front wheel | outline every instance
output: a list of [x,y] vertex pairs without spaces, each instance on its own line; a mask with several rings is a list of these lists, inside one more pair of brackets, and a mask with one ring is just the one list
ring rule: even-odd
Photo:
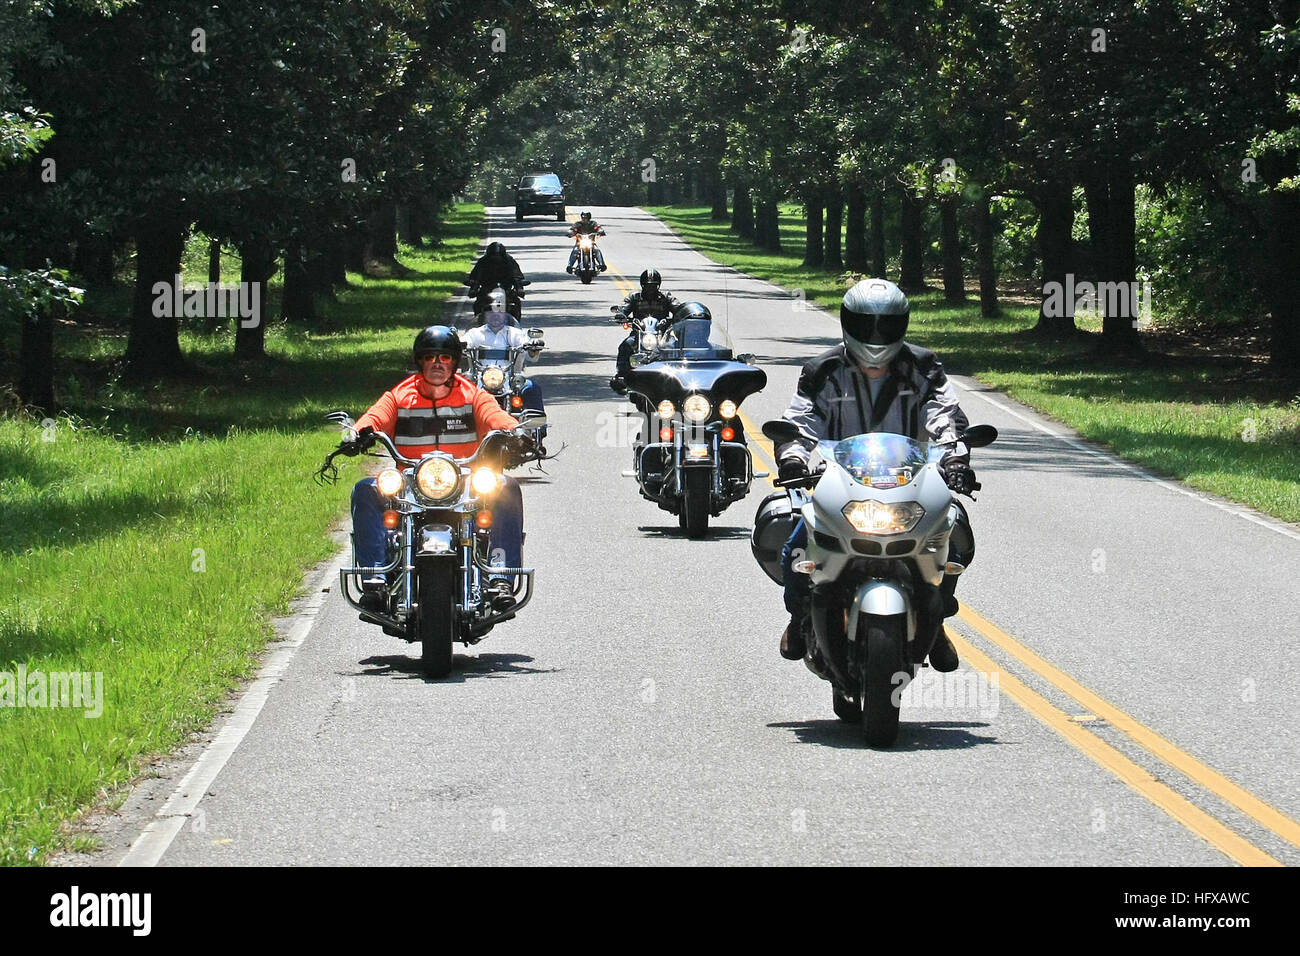
[[556,214],[556,222],[564,222],[566,217],[565,210],[561,208]]
[[861,665],[861,683],[862,721],[865,740],[870,747],[888,748],[894,744],[898,734],[901,691],[914,675],[914,668],[906,662],[905,618],[902,614],[872,619],[865,625],[866,635],[865,645],[866,659]]
[[589,272],[583,272],[580,274],[580,278],[583,284],[590,284],[594,278],[594,274]]
[[417,632],[422,648],[422,668],[427,675],[433,677],[446,677],[452,669],[453,645],[456,635],[456,600],[458,567],[454,559],[441,558],[423,562],[418,566],[416,587],[419,607],[416,623]]
[[707,536],[711,493],[711,475],[709,470],[701,468],[685,469],[682,511],[682,525],[691,539],[700,539]]

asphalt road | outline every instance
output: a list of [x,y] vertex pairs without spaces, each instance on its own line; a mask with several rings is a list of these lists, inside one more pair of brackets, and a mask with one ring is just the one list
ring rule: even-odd
[[[451,679],[427,682],[418,672],[418,649],[358,621],[331,586],[300,646],[269,687],[264,707],[214,779],[171,822],[174,839],[152,838],[163,865],[280,864],[1220,864],[1300,861],[1300,729],[1293,717],[1299,533],[1150,478],[1063,436],[1065,431],[969,380],[957,378],[968,417],[1000,428],[1000,442],[973,455],[985,490],[970,509],[979,551],[957,594],[968,610],[952,627],[964,660],[948,699],[931,671],[905,707],[898,746],[874,752],[831,713],[829,686],[776,653],[785,618],[780,593],[751,559],[747,536],[765,483],[714,521],[709,540],[687,541],[674,518],[638,496],[619,412],[629,407],[606,388],[621,332],[608,313],[647,264],[661,269],[669,292],[708,303],[742,350],[756,352],[770,384],[742,408],[754,424],[779,415],[793,390],[800,362],[837,341],[837,322],[775,287],[712,264],[639,209],[595,207],[611,271],[587,287],[562,272],[568,248],[563,225],[537,218],[516,225],[510,209],[491,209],[491,238],[504,241],[531,279],[524,324],[544,327],[548,347],[535,371],[547,394],[552,448],[568,445],[543,476],[524,476],[528,563],[537,567],[537,597],[521,615],[457,658]],[[126,802],[120,826],[92,862],[115,864],[188,769],[184,761]]]

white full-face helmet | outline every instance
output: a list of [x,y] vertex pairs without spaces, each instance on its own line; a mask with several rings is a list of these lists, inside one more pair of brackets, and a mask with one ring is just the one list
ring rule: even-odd
[[907,297],[895,284],[883,279],[871,278],[857,283],[843,297],[840,315],[843,339],[849,353],[860,365],[870,368],[886,367],[902,349],[904,336],[909,323],[910,307]]

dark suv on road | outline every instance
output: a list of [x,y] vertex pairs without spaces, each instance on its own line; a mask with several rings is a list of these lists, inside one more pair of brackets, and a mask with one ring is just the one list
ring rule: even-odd
[[543,172],[523,175],[515,187],[515,211],[516,221],[521,221],[527,215],[539,213],[554,214],[557,221],[565,221],[565,206],[564,185],[556,174],[549,172]]

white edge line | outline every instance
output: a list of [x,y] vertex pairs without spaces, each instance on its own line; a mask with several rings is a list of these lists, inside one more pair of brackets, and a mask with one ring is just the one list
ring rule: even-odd
[[260,714],[272,688],[280,679],[310,631],[324,602],[323,584],[333,576],[334,581],[347,553],[346,546],[320,574],[311,578],[306,602],[295,614],[296,620],[283,640],[275,645],[255,679],[243,692],[231,716],[216,737],[204,750],[117,865],[121,867],[155,867],[189,819],[201,800],[247,734]]
[[963,391],[976,396],[997,408],[1037,430],[1073,448],[1131,473],[1140,478],[1266,528],[1300,542],[1300,533],[1274,519],[1268,518],[1239,506],[1230,505],[1216,500],[1205,494],[1172,481],[1154,475],[1142,468],[1099,449],[1091,447],[1084,442],[1056,432],[1011,407],[1006,402],[996,400],[983,389],[973,389],[953,381],[955,385]]

